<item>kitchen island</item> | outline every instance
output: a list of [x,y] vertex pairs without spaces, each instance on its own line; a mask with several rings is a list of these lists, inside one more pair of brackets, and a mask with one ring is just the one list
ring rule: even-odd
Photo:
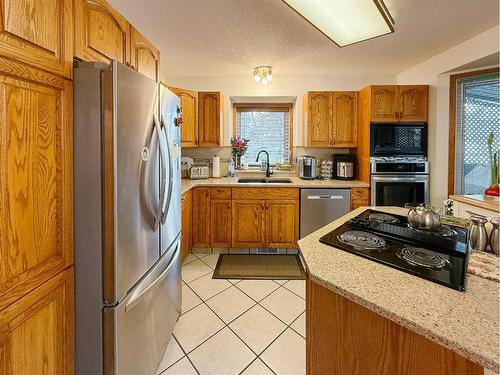
[[[297,242],[308,271],[307,292],[307,374],[483,374],[483,368],[499,371],[499,283],[468,275],[467,291],[460,292],[411,275],[344,251],[320,243],[319,238],[343,224],[347,220],[363,212],[366,208],[361,207]],[[401,208],[378,207],[377,210],[403,215],[408,211]]]

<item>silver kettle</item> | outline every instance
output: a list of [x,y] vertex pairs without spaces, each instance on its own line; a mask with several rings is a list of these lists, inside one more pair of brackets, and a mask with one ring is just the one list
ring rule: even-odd
[[424,205],[419,205],[410,208],[407,216],[409,224],[415,228],[427,230],[431,231],[435,231],[439,229],[441,225],[440,215],[435,211],[432,207]]

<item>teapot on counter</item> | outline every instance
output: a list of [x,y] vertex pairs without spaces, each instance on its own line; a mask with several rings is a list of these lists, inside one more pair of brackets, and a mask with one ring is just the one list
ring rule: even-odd
[[430,206],[421,204],[423,205],[413,206],[415,207],[410,207],[409,211],[407,215],[408,221],[410,225],[416,228],[421,229],[432,231],[435,231],[439,229],[441,225],[440,215]]

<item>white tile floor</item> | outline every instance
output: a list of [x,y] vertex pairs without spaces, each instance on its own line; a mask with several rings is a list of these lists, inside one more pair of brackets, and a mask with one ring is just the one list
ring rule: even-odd
[[182,267],[182,294],[183,298],[182,313],[158,370],[158,374],[167,375],[213,374],[218,375],[265,375],[269,374],[286,375],[305,375],[305,281],[299,280],[284,281],[260,280],[220,280],[212,279],[212,273],[218,258],[218,254],[189,254]]

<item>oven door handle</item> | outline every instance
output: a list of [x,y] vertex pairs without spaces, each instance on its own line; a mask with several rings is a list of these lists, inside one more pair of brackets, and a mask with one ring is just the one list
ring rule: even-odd
[[423,175],[405,176],[401,175],[397,176],[391,175],[372,175],[372,180],[376,182],[392,181],[399,182],[425,182],[429,180],[429,175]]

